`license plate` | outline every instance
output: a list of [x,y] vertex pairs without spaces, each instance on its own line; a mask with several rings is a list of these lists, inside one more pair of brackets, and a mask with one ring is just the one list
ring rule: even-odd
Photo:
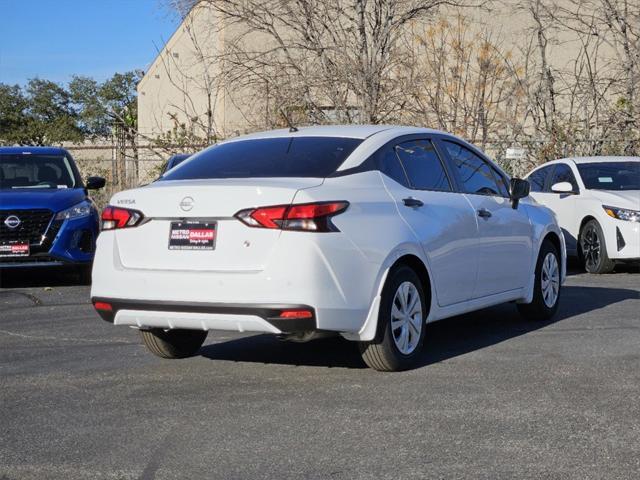
[[30,247],[28,242],[15,241],[13,242],[4,242],[0,244],[0,257],[20,257],[29,256],[30,252]]
[[217,222],[191,222],[183,221],[181,222],[171,222],[168,248],[171,250],[213,250],[215,246],[217,234]]

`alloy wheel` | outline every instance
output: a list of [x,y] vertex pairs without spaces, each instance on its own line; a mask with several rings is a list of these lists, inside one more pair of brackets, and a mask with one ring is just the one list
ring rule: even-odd
[[589,226],[582,235],[582,242],[581,246],[585,262],[590,268],[596,268],[600,260],[601,248],[601,244],[598,233],[594,226]]

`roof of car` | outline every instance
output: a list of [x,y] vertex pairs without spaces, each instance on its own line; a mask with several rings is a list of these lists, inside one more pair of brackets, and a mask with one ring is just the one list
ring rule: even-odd
[[640,157],[635,156],[591,156],[587,157],[571,157],[564,159],[559,160],[571,160],[578,164],[591,163],[614,162],[640,161]]
[[325,126],[320,126],[298,127],[297,131],[291,131],[287,128],[260,132],[239,136],[226,141],[235,141],[255,139],[286,137],[305,137],[309,136],[322,137],[335,137],[364,139],[381,132],[386,131],[394,131],[399,134],[424,133],[446,133],[436,130],[416,127],[385,125],[329,125]]
[[533,169],[527,173],[527,176],[536,171],[546,167],[560,163],[574,162],[576,164],[600,163],[613,162],[626,162],[630,161],[635,162],[640,162],[640,157],[635,156],[592,156],[588,157],[572,157],[562,158],[543,163]]
[[54,155],[59,155],[67,153],[66,150],[60,147],[35,146],[16,146],[12,147],[0,147],[0,154],[31,154]]

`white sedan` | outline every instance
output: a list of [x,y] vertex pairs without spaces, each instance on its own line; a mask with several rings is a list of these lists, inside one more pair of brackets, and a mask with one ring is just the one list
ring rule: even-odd
[[531,197],[554,211],[565,236],[568,254],[580,257],[589,273],[607,273],[613,271],[616,261],[640,262],[640,157],[587,157],[562,159],[546,163],[531,172],[527,177],[531,185]]
[[561,231],[550,210],[530,201],[528,182],[510,178],[478,149],[453,135],[429,129],[381,126],[308,127],[260,133],[225,141],[196,154],[148,186],[115,194],[105,211],[93,269],[92,303],[104,320],[139,329],[146,347],[160,357],[179,358],[196,354],[210,329],[271,333],[299,342],[330,333],[358,342],[364,361],[375,369],[388,371],[408,368],[416,361],[425,337],[425,323],[507,302],[517,302],[526,318],[548,320],[557,309],[565,273],[565,247]]

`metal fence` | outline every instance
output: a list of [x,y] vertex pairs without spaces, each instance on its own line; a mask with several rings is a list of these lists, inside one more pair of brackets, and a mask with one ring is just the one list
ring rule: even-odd
[[168,145],[160,147],[152,145],[138,145],[134,148],[130,146],[124,148],[120,145],[108,143],[101,143],[97,144],[64,145],[74,158],[84,178],[94,175],[103,177],[107,179],[106,187],[100,191],[92,192],[92,196],[98,205],[103,206],[113,194],[119,191],[150,183],[159,177],[165,163],[172,154],[179,153],[186,153],[200,149],[196,147],[191,149],[175,145]]

